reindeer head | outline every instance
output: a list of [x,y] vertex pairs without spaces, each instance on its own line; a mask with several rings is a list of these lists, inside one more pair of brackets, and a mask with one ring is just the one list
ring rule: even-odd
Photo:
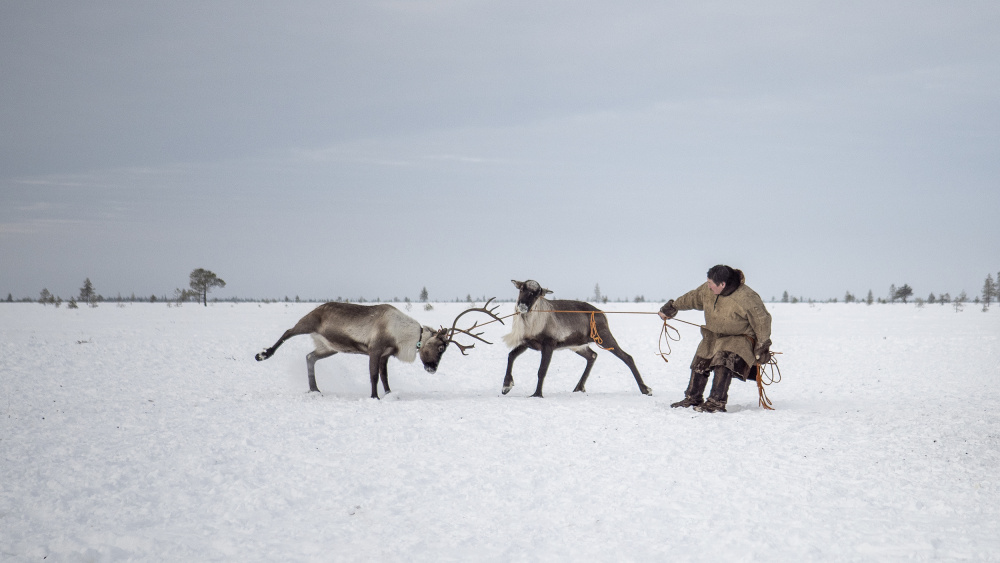
[[442,327],[438,330],[433,332],[432,336],[425,342],[421,346],[419,354],[426,371],[434,374],[442,356],[449,344],[454,343],[459,349],[463,355],[467,355],[466,350],[473,348],[476,344],[464,345],[453,339],[457,332],[486,343],[493,344],[481,337],[482,332],[471,332],[480,326],[477,320],[472,326],[466,329],[457,328],[457,323],[460,317],[470,312],[479,312],[487,314],[494,320],[504,324],[502,319],[494,313],[499,306],[489,307],[493,297],[480,308],[471,308],[462,312],[454,319],[453,326],[449,329]]
[[552,293],[552,291],[541,287],[537,281],[533,280],[527,280],[523,282],[511,280],[519,292],[518,298],[516,304],[517,313],[524,314],[531,310],[538,299],[548,294]]
[[450,341],[450,337],[448,329],[442,328],[436,331],[432,329],[428,328],[432,333],[431,337],[421,343],[419,351],[419,357],[424,366],[425,370],[429,373],[435,373],[442,357]]

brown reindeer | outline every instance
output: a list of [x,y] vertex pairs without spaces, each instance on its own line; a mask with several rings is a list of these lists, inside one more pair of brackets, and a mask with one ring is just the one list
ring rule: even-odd
[[[511,280],[519,291],[516,307],[517,314],[512,323],[511,332],[503,337],[506,344],[512,349],[509,355],[502,393],[507,394],[514,385],[512,371],[515,359],[529,348],[542,352],[537,385],[533,397],[542,397],[543,384],[553,353],[556,349],[569,348],[586,359],[587,363],[581,378],[575,388],[574,392],[585,392],[585,384],[598,354],[588,346],[591,341],[591,315],[582,312],[592,312],[597,332],[605,348],[625,363],[631,371],[642,393],[646,395],[652,395],[652,389],[643,382],[632,357],[620,348],[610,330],[605,315],[595,307],[585,302],[570,300],[548,300],[544,296],[553,292],[543,288],[534,280],[521,281]],[[553,312],[549,311],[582,311],[578,312]]]
[[427,372],[435,373],[443,354],[451,342],[464,354],[476,344],[463,345],[453,339],[456,333],[461,333],[488,344],[481,336],[483,332],[473,333],[479,322],[466,329],[456,329],[458,319],[469,312],[482,312],[503,323],[495,314],[496,307],[488,308],[492,298],[482,307],[467,309],[456,317],[450,330],[443,327],[437,330],[424,326],[387,303],[369,306],[337,302],[325,303],[304,316],[294,327],[286,331],[276,343],[255,356],[257,361],[268,359],[289,338],[310,333],[316,348],[306,356],[308,379],[311,392],[318,392],[314,367],[317,360],[329,357],[337,353],[368,354],[371,383],[371,398],[378,398],[377,385],[380,378],[385,393],[389,393],[387,362],[391,355],[404,362],[412,362],[419,356]]

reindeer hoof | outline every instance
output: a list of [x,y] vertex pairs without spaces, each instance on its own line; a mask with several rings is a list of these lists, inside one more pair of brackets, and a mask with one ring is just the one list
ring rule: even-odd
[[508,394],[511,389],[513,388],[513,384],[509,384],[511,385],[505,385],[502,389],[502,394],[504,395]]
[[540,392],[536,392],[536,393],[530,396],[531,397],[540,398],[544,398],[542,394]]
[[649,396],[653,395],[652,394],[652,389],[647,386],[641,389],[642,394]]
[[255,359],[258,361],[262,361],[268,358],[269,357],[266,353],[266,351],[263,351],[255,355]]
[[572,391],[577,392],[586,392],[585,388],[582,386],[578,386]]

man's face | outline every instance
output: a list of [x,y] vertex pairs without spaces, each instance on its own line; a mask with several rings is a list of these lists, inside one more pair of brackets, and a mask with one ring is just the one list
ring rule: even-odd
[[723,290],[724,290],[726,286],[726,282],[721,282],[723,283],[717,285],[710,279],[708,279],[708,285],[710,289],[714,295],[720,295]]

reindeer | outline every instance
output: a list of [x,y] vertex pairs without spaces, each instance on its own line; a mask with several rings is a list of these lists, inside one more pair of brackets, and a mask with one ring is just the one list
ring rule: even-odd
[[472,333],[478,326],[478,321],[466,330],[456,328],[459,318],[470,312],[483,312],[504,324],[495,314],[496,307],[488,308],[492,298],[483,307],[467,309],[456,317],[450,330],[443,327],[437,330],[424,326],[389,304],[368,306],[346,303],[332,302],[321,305],[299,320],[295,326],[284,333],[275,344],[254,356],[257,361],[268,359],[288,339],[298,335],[311,334],[316,348],[306,356],[310,392],[318,392],[314,368],[316,361],[338,353],[365,354],[369,356],[369,367],[371,382],[371,398],[379,399],[377,385],[380,378],[385,394],[389,393],[387,362],[391,355],[404,362],[413,362],[418,353],[427,373],[435,373],[443,354],[450,343],[454,343],[465,356],[475,343],[465,346],[454,340],[455,333],[461,333],[488,344],[492,344],[481,337],[482,332]]
[[[597,334],[605,347],[627,365],[633,374],[641,392],[646,395],[652,395],[652,389],[645,385],[630,355],[621,350],[610,331],[605,315],[588,303],[570,300],[548,300],[544,296],[553,292],[543,288],[534,280],[521,281],[511,280],[519,291],[516,307],[517,315],[512,323],[511,332],[503,337],[506,344],[513,349],[509,354],[502,392],[505,396],[513,386],[512,370],[515,359],[527,349],[539,350],[541,354],[537,386],[533,396],[541,398],[544,379],[554,350],[562,348],[569,348],[586,359],[587,364],[574,392],[585,392],[585,384],[598,354],[588,346],[591,339],[591,315],[581,312],[592,312]],[[582,311],[568,313],[551,311]]]

